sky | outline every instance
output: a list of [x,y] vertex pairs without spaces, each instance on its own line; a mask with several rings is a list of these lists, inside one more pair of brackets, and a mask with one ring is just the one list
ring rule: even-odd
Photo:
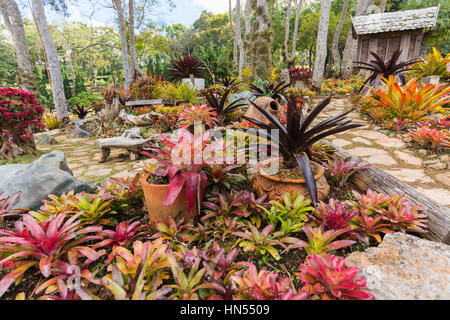
[[[228,0],[173,0],[176,6],[172,11],[168,11],[169,7],[165,0],[161,0],[161,4],[152,14],[152,21],[163,22],[169,25],[171,24],[180,23],[188,27],[192,26],[193,22],[198,19],[204,9],[214,13],[223,13],[228,11]],[[111,8],[106,8],[104,4],[112,2],[107,0],[68,0],[69,5],[68,10],[70,15],[66,20],[79,22],[90,23],[91,19],[94,26],[114,26],[115,17],[114,12]],[[46,11],[48,19],[50,23],[56,23],[63,20],[62,16],[47,8]],[[23,14],[31,18],[31,10],[25,6],[22,6]],[[23,5],[28,1],[22,0]]]

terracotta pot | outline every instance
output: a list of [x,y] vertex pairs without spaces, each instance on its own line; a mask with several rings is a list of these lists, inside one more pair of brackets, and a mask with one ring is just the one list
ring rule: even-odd
[[195,218],[198,214],[197,209],[191,214],[188,213],[188,208],[186,192],[186,188],[185,185],[172,206],[166,206],[163,204],[169,185],[151,184],[148,181],[148,175],[143,177],[142,183],[145,201],[151,223],[154,228],[157,222],[158,223],[162,222],[168,224],[168,218],[171,217],[175,220],[185,217],[185,221]]
[[[268,199],[271,200],[281,201],[284,194],[292,191],[297,192],[306,197],[310,198],[306,184],[304,179],[287,179],[281,178],[267,174],[263,169],[265,162],[262,162],[258,167],[258,171],[254,178],[252,183],[254,191],[260,196],[266,193],[268,194]],[[319,164],[311,161],[312,167],[317,169],[317,173],[315,176],[319,200],[324,201],[330,193],[330,188],[324,175],[324,168]]]

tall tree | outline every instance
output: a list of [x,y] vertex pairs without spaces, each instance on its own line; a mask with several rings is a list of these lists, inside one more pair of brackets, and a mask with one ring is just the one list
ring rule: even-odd
[[251,30],[251,26],[252,12],[250,4],[252,0],[246,0],[244,16],[244,41],[245,53],[244,64],[245,68],[250,66],[249,51],[249,45]]
[[2,13],[4,22],[8,30],[12,37],[17,58],[18,68],[18,74],[21,88],[25,90],[33,92],[37,94],[38,92],[37,83],[34,76],[30,58],[29,49],[26,41],[26,37],[23,22],[19,8],[15,0],[0,0],[0,9]]
[[337,26],[333,35],[333,41],[332,39],[331,49],[334,67],[336,77],[337,76],[339,76],[341,72],[341,56],[339,50],[339,41],[343,26],[345,22],[347,16],[348,8],[350,0],[344,0],[339,21]]
[[245,53],[241,32],[241,5],[240,0],[236,0],[236,18],[235,37],[237,41],[237,44],[239,48],[239,73],[242,72],[244,65]]
[[63,81],[61,69],[56,47],[49,29],[46,17],[44,5],[42,0],[31,0],[32,12],[44,49],[47,60],[55,109],[60,123],[63,127],[68,121],[68,112],[67,103],[64,91]]
[[321,3],[319,24],[317,36],[316,53],[315,57],[313,74],[312,81],[312,86],[317,89],[321,89],[322,80],[324,73],[325,69],[325,65],[327,54],[327,45],[328,27],[330,18],[331,4],[331,0],[322,0]]
[[124,83],[124,88],[129,89],[131,85],[133,77],[128,55],[128,44],[126,32],[125,27],[125,23],[124,8],[122,0],[112,0],[114,9],[117,13],[118,22],[119,26],[119,31],[121,40],[122,58],[125,82]]
[[134,0],[129,0],[128,4],[129,8],[129,38],[130,64],[130,70],[133,74],[137,69],[136,54],[136,48],[135,29],[134,4]]
[[292,0],[288,0],[288,4],[286,18],[285,42],[284,43],[284,59],[289,69],[293,68],[295,63],[295,59],[297,47],[297,41],[299,25],[299,19],[302,7],[303,0],[295,0],[296,13],[293,32],[292,45],[291,53],[289,53],[289,46],[290,26],[291,14]]
[[[342,70],[344,78],[350,78],[352,74],[353,70],[353,66],[356,54],[357,41],[353,37],[352,31],[351,27],[348,33],[343,55],[341,70]],[[373,4],[374,0],[359,0],[358,3],[355,16],[365,15],[368,7]]]
[[272,48],[273,36],[271,28],[271,19],[269,13],[268,0],[252,0],[251,3],[253,11],[255,14],[255,20],[253,24],[250,39],[249,54],[250,52],[250,64],[253,70],[253,75],[257,78],[261,78],[269,81],[271,71],[272,61]]

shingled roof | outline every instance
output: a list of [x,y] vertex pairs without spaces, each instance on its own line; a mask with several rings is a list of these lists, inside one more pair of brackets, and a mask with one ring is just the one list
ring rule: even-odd
[[373,34],[386,32],[410,30],[434,27],[436,23],[439,10],[439,6],[437,7],[432,7],[423,9],[373,14],[362,16],[357,16],[352,18],[352,24],[357,35]]

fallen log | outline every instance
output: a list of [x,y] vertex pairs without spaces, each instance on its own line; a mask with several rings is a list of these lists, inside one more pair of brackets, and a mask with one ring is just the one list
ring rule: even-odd
[[[431,199],[404,182],[382,170],[372,165],[370,168],[361,170],[352,175],[351,180],[360,190],[364,191],[370,188],[377,192],[389,195],[397,194],[400,195],[406,194],[410,202],[415,205],[423,205],[423,213],[428,214],[428,232],[421,235],[427,239],[442,242],[446,244],[450,244],[450,208],[447,207]],[[342,159],[357,160],[358,158],[347,151],[327,141],[325,143],[336,149],[337,157]]]

